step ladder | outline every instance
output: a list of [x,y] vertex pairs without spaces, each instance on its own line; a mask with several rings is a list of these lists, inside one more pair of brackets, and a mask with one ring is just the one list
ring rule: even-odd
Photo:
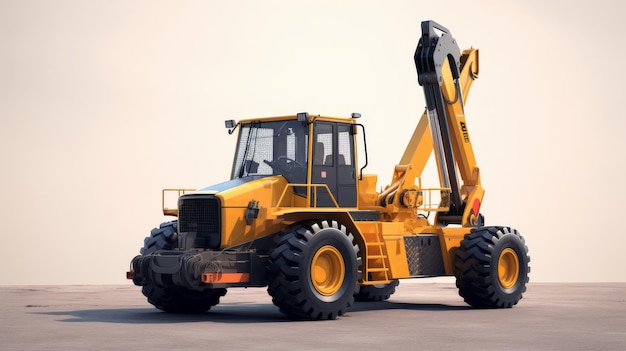
[[364,263],[365,271],[365,282],[372,284],[386,284],[390,282],[390,275],[391,275],[386,247],[381,233],[377,232],[365,234],[366,248],[366,252],[367,258]]

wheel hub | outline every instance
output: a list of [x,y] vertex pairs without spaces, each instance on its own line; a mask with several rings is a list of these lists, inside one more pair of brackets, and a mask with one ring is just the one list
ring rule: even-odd
[[518,279],[519,275],[519,260],[517,254],[514,250],[510,248],[505,248],[501,253],[498,259],[498,278],[499,282],[503,288],[508,289],[513,287],[516,283]]
[[312,283],[317,292],[325,296],[330,296],[338,292],[345,278],[345,267],[341,253],[334,247],[327,245],[320,248],[316,253],[313,258],[311,266],[311,277]]

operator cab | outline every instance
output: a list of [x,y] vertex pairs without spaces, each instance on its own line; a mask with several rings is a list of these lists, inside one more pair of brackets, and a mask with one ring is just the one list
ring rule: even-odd
[[[250,177],[281,175],[290,183],[304,185],[293,187],[296,195],[307,197],[307,184],[327,184],[330,193],[323,187],[308,187],[317,194],[311,196],[311,207],[334,207],[331,194],[340,207],[356,207],[357,198],[356,183],[356,172],[354,148],[354,125],[348,119],[327,118],[321,117],[303,118],[304,113],[294,116],[242,121],[238,124],[240,128],[231,179]],[[231,134],[237,125],[232,121],[226,121]]]

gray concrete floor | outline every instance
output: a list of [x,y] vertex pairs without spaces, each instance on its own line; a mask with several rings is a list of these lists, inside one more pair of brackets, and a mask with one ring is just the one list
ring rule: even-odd
[[147,303],[139,288],[131,285],[105,286],[0,286],[0,350],[325,350],[614,350],[626,350],[626,283],[588,284],[530,284],[521,302],[512,309],[482,310],[469,308],[458,295],[453,282],[403,281],[388,302],[355,303],[346,315],[333,321],[299,322],[289,321],[279,313],[264,289],[230,289],[219,305],[204,315],[176,315],[160,312]]

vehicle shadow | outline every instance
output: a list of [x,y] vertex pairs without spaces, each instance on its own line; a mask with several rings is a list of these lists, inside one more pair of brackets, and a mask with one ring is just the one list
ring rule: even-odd
[[[38,312],[30,312],[34,314],[57,316],[61,317],[60,322],[86,322],[144,324],[194,323],[201,322],[230,323],[269,323],[294,322],[281,313],[274,304],[236,303],[224,303],[214,307],[208,313],[192,314],[179,314],[162,312],[154,308],[125,308],[89,309],[62,311]],[[397,302],[383,301],[381,302],[357,302],[348,310],[347,315],[355,315],[363,312],[397,310],[432,311],[453,311],[472,310],[470,306],[454,306],[439,304],[420,304]]]
[[473,310],[472,306],[466,305],[460,306],[456,305],[434,304],[415,303],[397,302],[385,301],[377,302],[373,302],[356,302],[349,310],[349,312],[359,312],[383,310],[404,310],[427,311],[454,311]]

